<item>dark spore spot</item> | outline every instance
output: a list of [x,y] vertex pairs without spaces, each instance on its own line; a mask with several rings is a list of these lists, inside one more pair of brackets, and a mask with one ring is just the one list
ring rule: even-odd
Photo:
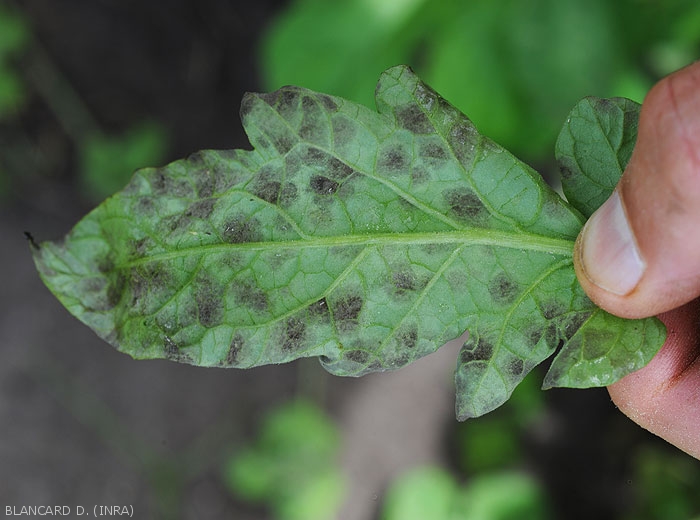
[[180,351],[179,347],[167,334],[164,338],[164,352],[165,358],[177,362],[187,362],[191,361],[190,357],[186,354]]
[[352,350],[348,351],[344,354],[344,358],[352,362],[357,363],[362,365],[366,365],[371,355],[367,352],[362,350]]
[[542,337],[543,331],[541,326],[537,325],[525,333],[529,347],[533,348],[537,345]]
[[416,328],[412,327],[407,331],[402,332],[399,336],[399,340],[403,346],[409,349],[412,349],[416,347],[418,339],[418,333]]
[[317,194],[322,195],[331,195],[335,193],[339,187],[339,183],[324,176],[316,175],[311,177],[309,184],[311,190]]
[[544,318],[549,320],[566,312],[567,308],[555,300],[543,302],[540,307]]
[[427,109],[431,109],[433,104],[435,100],[439,98],[438,94],[432,89],[424,84],[418,83],[415,89],[414,94],[418,103],[427,108]]
[[334,139],[335,142],[345,144],[352,140],[356,131],[354,124],[346,117],[338,115],[332,119],[332,127]]
[[335,305],[333,312],[334,318],[338,321],[346,321],[357,320],[363,305],[363,299],[356,295],[349,295],[338,300]]
[[126,276],[123,272],[119,272],[111,281],[107,288],[107,303],[109,310],[117,306],[121,300],[126,284]]
[[186,210],[185,215],[189,217],[193,217],[203,219],[207,219],[211,214],[217,199],[210,198],[199,200],[190,205],[188,209]]
[[564,326],[564,333],[566,337],[570,337],[574,335],[578,330],[586,321],[590,316],[592,312],[580,312],[572,315],[567,321]]
[[328,154],[317,148],[313,147],[308,147],[304,155],[304,162],[313,164],[317,164],[323,162],[328,158]]
[[132,248],[131,253],[131,258],[143,258],[151,247],[153,247],[153,240],[147,237],[142,237],[144,238],[140,238],[131,244]]
[[429,120],[421,108],[415,105],[407,105],[396,110],[396,116],[398,124],[402,127],[416,134],[422,134],[431,132],[433,128]]
[[298,193],[297,186],[292,183],[285,183],[282,188],[280,194],[278,203],[282,206],[287,207],[296,201]]
[[155,211],[155,205],[152,197],[148,196],[143,196],[138,198],[134,206],[134,211],[138,214],[142,216],[152,216]]
[[160,168],[155,170],[151,178],[151,184],[154,194],[158,196],[162,196],[166,195],[174,197],[185,197],[193,195],[193,190],[189,183],[184,179],[174,177],[168,173],[166,168]]
[[194,176],[196,190],[200,198],[207,198],[212,196],[215,190],[215,180],[209,169],[202,169],[195,171]]
[[378,159],[377,167],[380,172],[386,172],[392,174],[403,172],[406,172],[409,162],[404,151],[400,146],[396,145],[382,151]]
[[570,167],[566,166],[567,165],[560,164],[560,172],[562,179],[567,180],[568,180],[572,179],[575,175],[575,174]]
[[294,317],[287,320],[285,328],[285,337],[282,346],[283,350],[287,351],[300,349],[303,345],[306,333],[306,325],[302,319]]
[[239,354],[243,347],[245,343],[244,339],[239,333],[235,333],[232,339],[226,359],[225,364],[229,366],[235,366],[237,363]]
[[557,327],[554,322],[550,322],[545,329],[544,333],[545,337],[546,344],[551,348],[559,343],[559,347],[561,346],[562,340],[559,339],[559,332]]
[[327,302],[325,298],[322,298],[309,305],[308,309],[308,313],[311,318],[319,319],[323,321],[327,321],[329,317],[329,313],[328,306]]
[[458,188],[443,191],[443,195],[448,205],[458,218],[465,220],[479,218],[487,214],[487,210],[477,195],[467,188]]
[[453,125],[448,136],[449,141],[454,153],[460,162],[465,165],[472,163],[474,156],[476,145],[479,139],[479,135],[473,125],[468,121],[459,121]]
[[331,96],[320,94],[316,96],[323,106],[329,111],[334,111],[338,109],[338,106]]
[[488,287],[489,293],[494,301],[500,304],[508,304],[512,303],[518,293],[519,286],[508,277],[505,273],[501,272],[490,281]]
[[279,95],[277,101],[277,108],[280,113],[285,113],[296,108],[299,98],[299,92],[295,88],[291,87],[286,87],[279,90]]
[[196,280],[195,299],[197,307],[199,322],[205,327],[209,328],[221,324],[224,314],[224,310],[222,300],[222,292],[213,281],[207,278],[201,278]]
[[510,375],[515,376],[519,376],[523,373],[524,367],[524,363],[522,359],[516,359],[511,360],[508,365],[507,369]]
[[433,142],[429,142],[422,145],[419,150],[419,153],[422,158],[426,158],[431,159],[430,163],[440,162],[444,161],[449,157],[446,151],[440,144]]
[[479,337],[475,345],[473,342],[471,336],[465,344],[460,356],[460,362],[464,364],[476,361],[487,361],[491,359],[493,354],[493,345],[485,338]]
[[314,100],[312,99],[308,96],[303,96],[302,101],[302,108],[306,111],[312,110],[316,107]]
[[225,223],[222,233],[223,240],[228,243],[236,243],[255,242],[260,240],[260,231],[259,233],[260,224],[258,220],[254,218],[249,218],[244,215],[237,215]]
[[277,204],[280,195],[281,187],[281,183],[277,181],[258,180],[252,187],[250,191],[257,197],[271,204]]
[[422,168],[414,167],[411,172],[411,178],[412,182],[416,185],[424,184],[430,178],[430,174],[426,169]]
[[234,289],[237,301],[246,306],[256,311],[261,312],[267,310],[269,303],[267,294],[251,283],[246,281],[236,284]]
[[393,273],[392,278],[392,282],[398,294],[403,294],[408,291],[412,291],[416,289],[416,282],[415,275],[409,270],[401,270]]
[[277,134],[273,136],[273,143],[278,152],[283,155],[293,148],[296,143],[296,140],[286,135]]
[[328,170],[329,174],[336,179],[340,180],[344,180],[356,171],[348,165],[334,157],[331,157],[328,166]]

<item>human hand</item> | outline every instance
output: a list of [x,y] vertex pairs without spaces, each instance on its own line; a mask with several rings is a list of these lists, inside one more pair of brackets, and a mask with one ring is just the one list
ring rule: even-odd
[[700,216],[700,62],[696,62],[659,82],[648,94],[642,106],[637,142],[631,159],[614,193],[589,220],[578,238],[574,257],[577,276],[584,289],[594,302],[607,311],[623,317],[636,318],[657,315],[667,325],[668,337],[660,351],[647,366],[607,388],[616,405],[634,421],[695,457],[700,459],[700,298]]

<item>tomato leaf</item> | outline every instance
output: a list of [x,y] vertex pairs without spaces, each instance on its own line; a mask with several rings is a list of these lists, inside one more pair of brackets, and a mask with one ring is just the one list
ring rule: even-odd
[[345,100],[296,87],[286,87],[270,94],[247,94],[240,113],[254,150],[204,151],[162,168],[138,170],[127,187],[87,215],[64,239],[34,246],[34,257],[42,279],[68,310],[118,349],[136,358],[165,358],[197,365],[246,368],[316,355],[331,373],[350,376],[399,368],[437,350],[443,343],[470,331],[456,364],[457,414],[460,419],[482,415],[503,403],[527,373],[561,347],[562,352],[547,376],[546,386],[605,384],[646,363],[662,343],[663,328],[657,320],[627,321],[604,314],[591,303],[577,282],[572,264],[573,245],[585,217],[548,187],[536,172],[480,133],[469,120],[402,65],[383,73],[376,90],[377,112]]

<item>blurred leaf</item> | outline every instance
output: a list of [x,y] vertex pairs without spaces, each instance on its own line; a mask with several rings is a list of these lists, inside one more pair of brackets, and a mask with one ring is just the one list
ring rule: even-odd
[[30,33],[29,28],[23,16],[7,6],[0,4],[0,61],[5,60],[8,56],[21,50],[29,43],[30,37]]
[[262,426],[259,439],[253,446],[231,457],[225,467],[225,480],[232,493],[247,500],[267,503],[274,509],[281,520],[324,520],[332,517],[339,506],[344,493],[344,481],[336,462],[339,446],[339,434],[334,424],[315,405],[302,401],[295,401],[281,407],[269,415]]
[[144,123],[129,130],[119,137],[98,135],[88,137],[81,145],[81,181],[83,188],[93,199],[98,200],[106,197],[124,187],[135,170],[146,164],[157,164],[163,160],[167,147],[167,134],[161,126],[153,123]]
[[518,473],[498,473],[493,475],[483,476],[472,480],[460,497],[460,514],[455,517],[473,520],[545,520],[550,518],[547,499],[537,482],[531,477]]
[[385,497],[380,520],[454,520],[453,512],[458,494],[458,487],[452,476],[444,470],[437,468],[421,468],[402,475],[394,480]]
[[408,61],[411,51],[425,29],[423,25],[428,18],[420,16],[429,0],[337,0],[330,2],[323,0],[298,0],[290,5],[271,26],[262,42],[261,53],[265,86],[269,90],[292,84],[344,97],[371,107],[375,106],[372,93],[378,75],[389,67]]

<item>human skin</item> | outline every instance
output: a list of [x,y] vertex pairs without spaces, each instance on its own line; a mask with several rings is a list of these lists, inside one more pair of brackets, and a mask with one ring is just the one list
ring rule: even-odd
[[661,80],[649,93],[642,104],[637,142],[629,163],[613,195],[591,218],[578,237],[574,256],[576,273],[585,291],[594,302],[610,313],[629,318],[638,318],[656,315],[667,325],[668,337],[660,351],[646,367],[625,377],[608,388],[612,399],[621,411],[643,427],[665,439],[696,458],[700,458],[700,145],[700,61]]

